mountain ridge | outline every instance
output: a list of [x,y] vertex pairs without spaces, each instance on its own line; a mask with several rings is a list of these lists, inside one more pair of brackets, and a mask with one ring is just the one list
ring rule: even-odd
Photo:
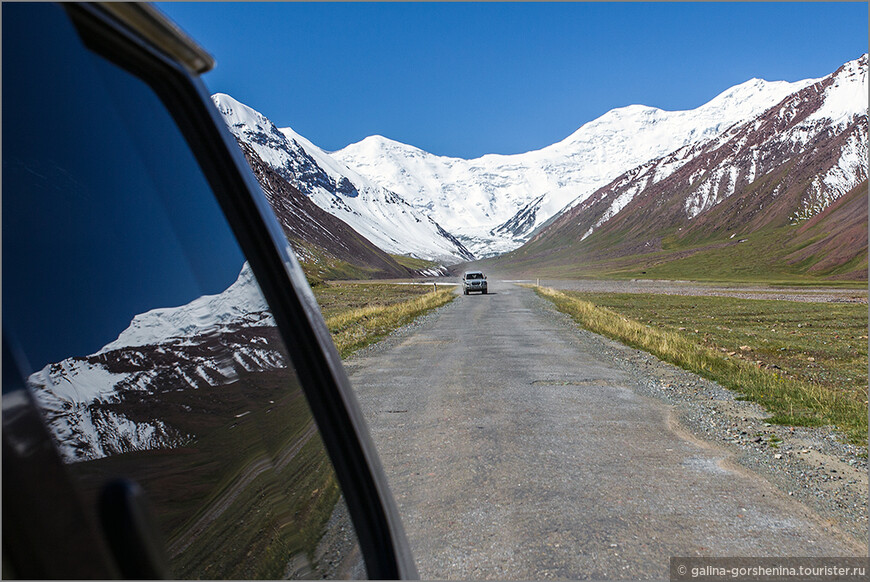
[[[782,247],[782,253],[759,249],[760,257],[775,259],[768,267],[777,270],[777,260],[795,266],[786,251],[801,241],[787,230],[815,217],[827,224],[828,233],[817,232],[826,254],[847,240],[836,228],[835,210],[825,212],[839,199],[865,184],[867,179],[867,55],[845,64],[832,74],[797,91],[763,113],[731,127],[713,139],[689,145],[631,169],[563,213],[516,252],[496,262],[506,266],[513,258],[535,256],[541,266],[561,264],[587,265],[635,256],[634,263],[647,270],[672,251],[672,260],[686,261],[687,251],[711,252],[757,235]],[[835,262],[803,255],[808,264],[794,272],[850,278],[866,277],[866,266],[855,265],[853,274],[834,272],[866,252],[866,211],[861,216],[865,229],[851,229],[851,252],[841,253]],[[774,237],[769,231],[786,228]]]
[[[751,113],[758,113],[795,90],[815,81],[811,79],[790,83],[783,81],[770,82],[754,79],[725,90],[705,104],[693,110],[670,112],[642,105],[630,105],[614,109],[583,125],[561,141],[541,149],[513,155],[489,154],[470,160],[428,154],[418,148],[373,135],[331,154],[372,181],[401,194],[422,211],[431,212],[434,219],[460,237],[476,255],[487,256],[519,246],[534,230],[568,205],[585,196],[631,167],[722,131]],[[461,191],[478,211],[456,204],[454,194]],[[638,148],[639,134],[647,135]]]
[[[581,126],[560,142],[524,154],[489,154],[470,160],[430,154],[419,148],[374,135],[336,151],[326,152],[290,128],[280,129],[262,115],[225,95],[213,96],[238,140],[259,156],[261,162],[326,211],[344,221],[381,250],[423,258],[437,258],[445,263],[503,254],[535,240],[569,214],[586,227],[576,237],[582,242],[605,224],[630,221],[624,211],[648,198],[647,205],[668,206],[668,226],[682,229],[677,218],[685,213],[689,232],[722,230],[710,217],[716,215],[726,224],[747,220],[747,213],[726,213],[720,205],[709,217],[708,212],[740,189],[738,199],[751,206],[751,192],[742,192],[758,178],[773,184],[771,174],[778,166],[793,174],[778,187],[765,188],[760,181],[751,190],[756,196],[775,197],[788,190],[788,196],[780,196],[776,206],[801,199],[790,215],[794,221],[813,217],[866,176],[866,125],[851,127],[856,110],[866,111],[866,58],[866,54],[825,77],[792,82],[752,79],[725,90],[698,108],[674,112],[637,104],[618,107]],[[670,239],[689,240],[684,232],[641,241],[639,250],[665,247]],[[687,192],[679,201],[662,202],[666,187]],[[813,190],[803,198],[787,188]],[[838,159],[827,159],[823,152],[837,150]],[[634,225],[638,236],[653,228]],[[776,212],[780,225],[788,221]],[[789,139],[776,137],[786,131]]]

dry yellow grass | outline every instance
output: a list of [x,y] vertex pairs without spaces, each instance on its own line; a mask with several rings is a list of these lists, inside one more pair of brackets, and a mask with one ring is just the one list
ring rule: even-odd
[[452,287],[417,296],[407,301],[385,305],[375,305],[350,309],[327,318],[326,324],[343,359],[357,350],[378,340],[421,315],[451,301],[456,297]]

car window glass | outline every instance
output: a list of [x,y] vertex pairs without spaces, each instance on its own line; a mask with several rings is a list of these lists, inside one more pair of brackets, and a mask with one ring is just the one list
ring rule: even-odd
[[57,447],[91,508],[105,484],[120,476],[135,480],[146,490],[175,577],[187,578],[279,578],[364,576],[363,564],[337,481],[295,374],[259,287],[182,135],[156,94],[139,79],[84,48],[61,7],[11,4],[3,6],[3,166],[2,237],[4,334],[13,339],[29,363],[27,382],[42,409]]

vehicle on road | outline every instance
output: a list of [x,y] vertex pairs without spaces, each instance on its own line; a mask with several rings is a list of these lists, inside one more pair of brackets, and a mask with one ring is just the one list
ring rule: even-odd
[[2,577],[27,579],[278,578],[416,579],[417,573],[395,504],[355,396],[306,278],[263,192],[199,76],[213,67],[212,57],[152,6],[132,3],[8,3],[2,9],[3,146],[2,247],[2,544]]
[[464,273],[462,279],[463,291],[465,295],[467,295],[472,292],[479,292],[482,294],[488,294],[488,288],[486,276],[480,271],[469,271]]

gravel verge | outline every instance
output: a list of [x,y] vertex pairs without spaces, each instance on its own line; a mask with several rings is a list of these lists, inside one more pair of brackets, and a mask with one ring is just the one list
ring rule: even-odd
[[781,491],[799,500],[864,546],[870,543],[868,532],[868,472],[867,447],[845,443],[841,434],[833,427],[791,427],[771,424],[764,420],[770,416],[760,405],[738,399],[739,395],[709,380],[660,360],[648,353],[585,330],[566,315],[556,311],[547,300],[540,298],[553,315],[599,346],[601,357],[614,362],[627,373],[636,392],[671,405],[676,422],[693,437],[720,447],[732,455],[731,462],[762,476]]

